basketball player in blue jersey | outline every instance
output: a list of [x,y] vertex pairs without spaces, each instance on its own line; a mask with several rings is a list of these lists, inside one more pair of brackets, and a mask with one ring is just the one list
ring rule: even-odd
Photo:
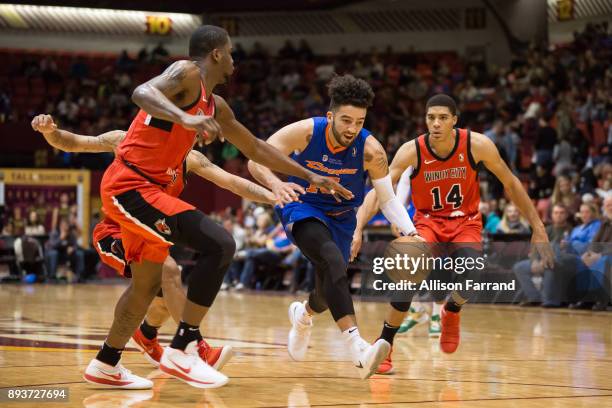
[[320,175],[331,177],[353,193],[353,199],[340,201],[334,192],[318,188],[294,177],[289,177],[289,183],[283,183],[270,169],[249,161],[249,170],[258,181],[276,191],[293,187],[301,194],[298,201],[293,201],[289,193],[286,198],[286,205],[276,208],[287,234],[316,268],[315,288],[307,301],[291,303],[289,310],[289,317],[292,327],[289,334],[288,349],[291,358],[299,361],[305,358],[312,327],[312,316],[329,309],[346,342],[354,363],[360,370],[360,376],[364,379],[372,375],[391,348],[387,340],[379,339],[372,345],[362,339],[359,333],[346,272],[352,238],[356,223],[356,210],[363,202],[366,177],[368,173],[380,202],[380,208],[387,219],[398,227],[404,235],[415,235],[415,229],[403,205],[396,199],[390,180],[386,152],[380,143],[363,126],[367,110],[375,95],[367,82],[349,75],[334,77],[328,86],[331,103],[327,117],[315,117],[293,123],[283,128],[269,138],[268,143],[290,156],[304,167]]

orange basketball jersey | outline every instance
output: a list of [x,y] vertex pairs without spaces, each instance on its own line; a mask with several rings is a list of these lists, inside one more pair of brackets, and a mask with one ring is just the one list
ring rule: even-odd
[[[133,120],[126,136],[117,149],[117,158],[133,165],[151,180],[163,186],[170,186],[177,182],[182,171],[181,167],[188,153],[195,143],[196,132],[186,129],[178,124],[153,117],[141,109]],[[213,94],[207,101],[205,87],[201,84],[198,99],[190,106],[183,108],[188,114],[215,116],[215,106]]]
[[470,131],[465,129],[455,129],[455,145],[450,154],[444,159],[435,154],[429,143],[429,134],[422,135],[415,139],[418,164],[412,175],[412,198],[417,211],[421,215],[432,215],[444,217],[457,217],[477,214],[480,198],[478,174],[476,168],[476,164],[471,154],[471,140]]

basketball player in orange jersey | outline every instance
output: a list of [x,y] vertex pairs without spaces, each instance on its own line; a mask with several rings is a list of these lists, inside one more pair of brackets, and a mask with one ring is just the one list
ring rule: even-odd
[[[518,178],[514,176],[500,156],[496,146],[484,135],[455,127],[457,120],[457,108],[454,100],[447,95],[439,94],[429,98],[426,107],[426,121],[428,133],[402,145],[396,154],[390,167],[392,182],[397,183],[404,171],[411,165],[414,169],[412,176],[413,201],[417,211],[414,220],[418,235],[430,243],[464,243],[450,256],[477,257],[480,252],[482,222],[478,207],[480,199],[477,165],[482,164],[498,178],[505,187],[506,194],[528,220],[532,229],[532,242],[546,265],[552,267],[553,256],[542,221]],[[446,353],[455,353],[460,341],[460,309],[468,299],[467,291],[453,291],[442,309],[441,320],[440,349]],[[392,344],[394,337],[409,309],[412,293],[400,302],[391,303],[380,337]],[[353,257],[357,254],[361,243],[363,227],[376,212],[376,191],[371,190],[358,212],[358,219],[351,252]],[[390,352],[387,358],[379,367],[378,373],[388,374],[393,371]],[[465,281],[467,272],[455,277]]]
[[[168,257],[164,262],[161,289],[151,304],[143,321],[132,337],[134,344],[154,366],[158,367],[163,350],[158,341],[157,331],[171,315],[178,325],[186,298],[182,287],[180,270],[172,257]],[[210,162],[205,156],[193,149],[188,155],[184,168],[180,169],[179,182],[175,183],[172,189],[167,191],[170,195],[179,196],[185,186],[187,173],[194,173],[204,178],[249,200],[270,204],[275,203],[275,197],[270,191],[250,181],[229,173]],[[48,143],[55,148],[64,151],[86,153],[114,152],[121,141],[125,138],[126,132],[121,130],[110,131],[96,137],[79,135],[58,128],[50,115],[37,115],[32,121],[33,129],[42,133]],[[131,277],[130,266],[125,262],[119,225],[106,218],[97,224],[93,232],[94,246],[102,261],[113,268],[122,276]],[[203,360],[216,369],[220,369],[232,356],[232,346],[210,347],[204,339],[198,342],[198,353]]]
[[[232,111],[224,99],[211,93],[216,86],[227,81],[234,69],[231,54],[231,41],[226,31],[217,26],[200,26],[191,36],[189,46],[190,60],[177,61],[160,75],[137,87],[131,98],[141,109],[133,121],[124,140],[117,147],[115,160],[106,171],[101,182],[102,205],[106,216],[120,225],[125,257],[131,268],[132,282],[117,304],[113,323],[104,345],[85,371],[85,379],[93,384],[124,388],[152,388],[152,382],[131,373],[119,364],[122,350],[142,320],[149,305],[159,290],[163,264],[169,253],[169,247],[177,242],[199,252],[200,256],[189,277],[187,296],[180,323],[169,347],[165,348],[160,363],[160,370],[195,387],[212,388],[223,386],[229,379],[200,359],[197,352],[197,343],[202,337],[199,330],[200,323],[215,299],[235,250],[235,242],[229,233],[191,205],[167,193],[167,189],[176,182],[184,161],[199,134],[207,143],[223,135],[250,159],[281,172],[305,179],[319,187],[330,189],[335,194],[350,200],[352,194],[336,182],[305,169],[270,145],[256,138],[236,120]],[[289,187],[289,196],[296,194]]]

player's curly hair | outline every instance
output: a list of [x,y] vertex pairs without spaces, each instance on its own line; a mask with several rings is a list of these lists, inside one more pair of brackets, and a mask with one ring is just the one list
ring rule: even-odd
[[356,78],[351,75],[335,76],[328,84],[328,92],[330,99],[330,110],[335,110],[339,107],[345,105],[349,105],[361,108],[367,108],[371,106],[374,98],[374,93],[370,85],[364,80]]
[[229,35],[226,30],[220,27],[212,25],[202,25],[195,30],[190,37],[189,46],[189,57],[204,58],[216,48],[224,46],[229,41]]

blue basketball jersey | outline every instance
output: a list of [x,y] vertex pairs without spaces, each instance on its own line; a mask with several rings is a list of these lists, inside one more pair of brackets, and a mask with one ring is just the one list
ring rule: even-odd
[[362,129],[350,146],[334,148],[331,143],[332,133],[331,126],[326,117],[313,117],[314,125],[311,141],[300,154],[292,154],[291,158],[316,174],[333,177],[344,187],[351,191],[354,196],[351,200],[343,199],[338,203],[330,193],[308,184],[305,180],[291,176],[288,180],[304,187],[307,193],[300,196],[300,200],[324,211],[337,212],[359,207],[363,203],[366,177],[367,173],[364,169],[364,147],[366,138],[371,134],[368,130]]

